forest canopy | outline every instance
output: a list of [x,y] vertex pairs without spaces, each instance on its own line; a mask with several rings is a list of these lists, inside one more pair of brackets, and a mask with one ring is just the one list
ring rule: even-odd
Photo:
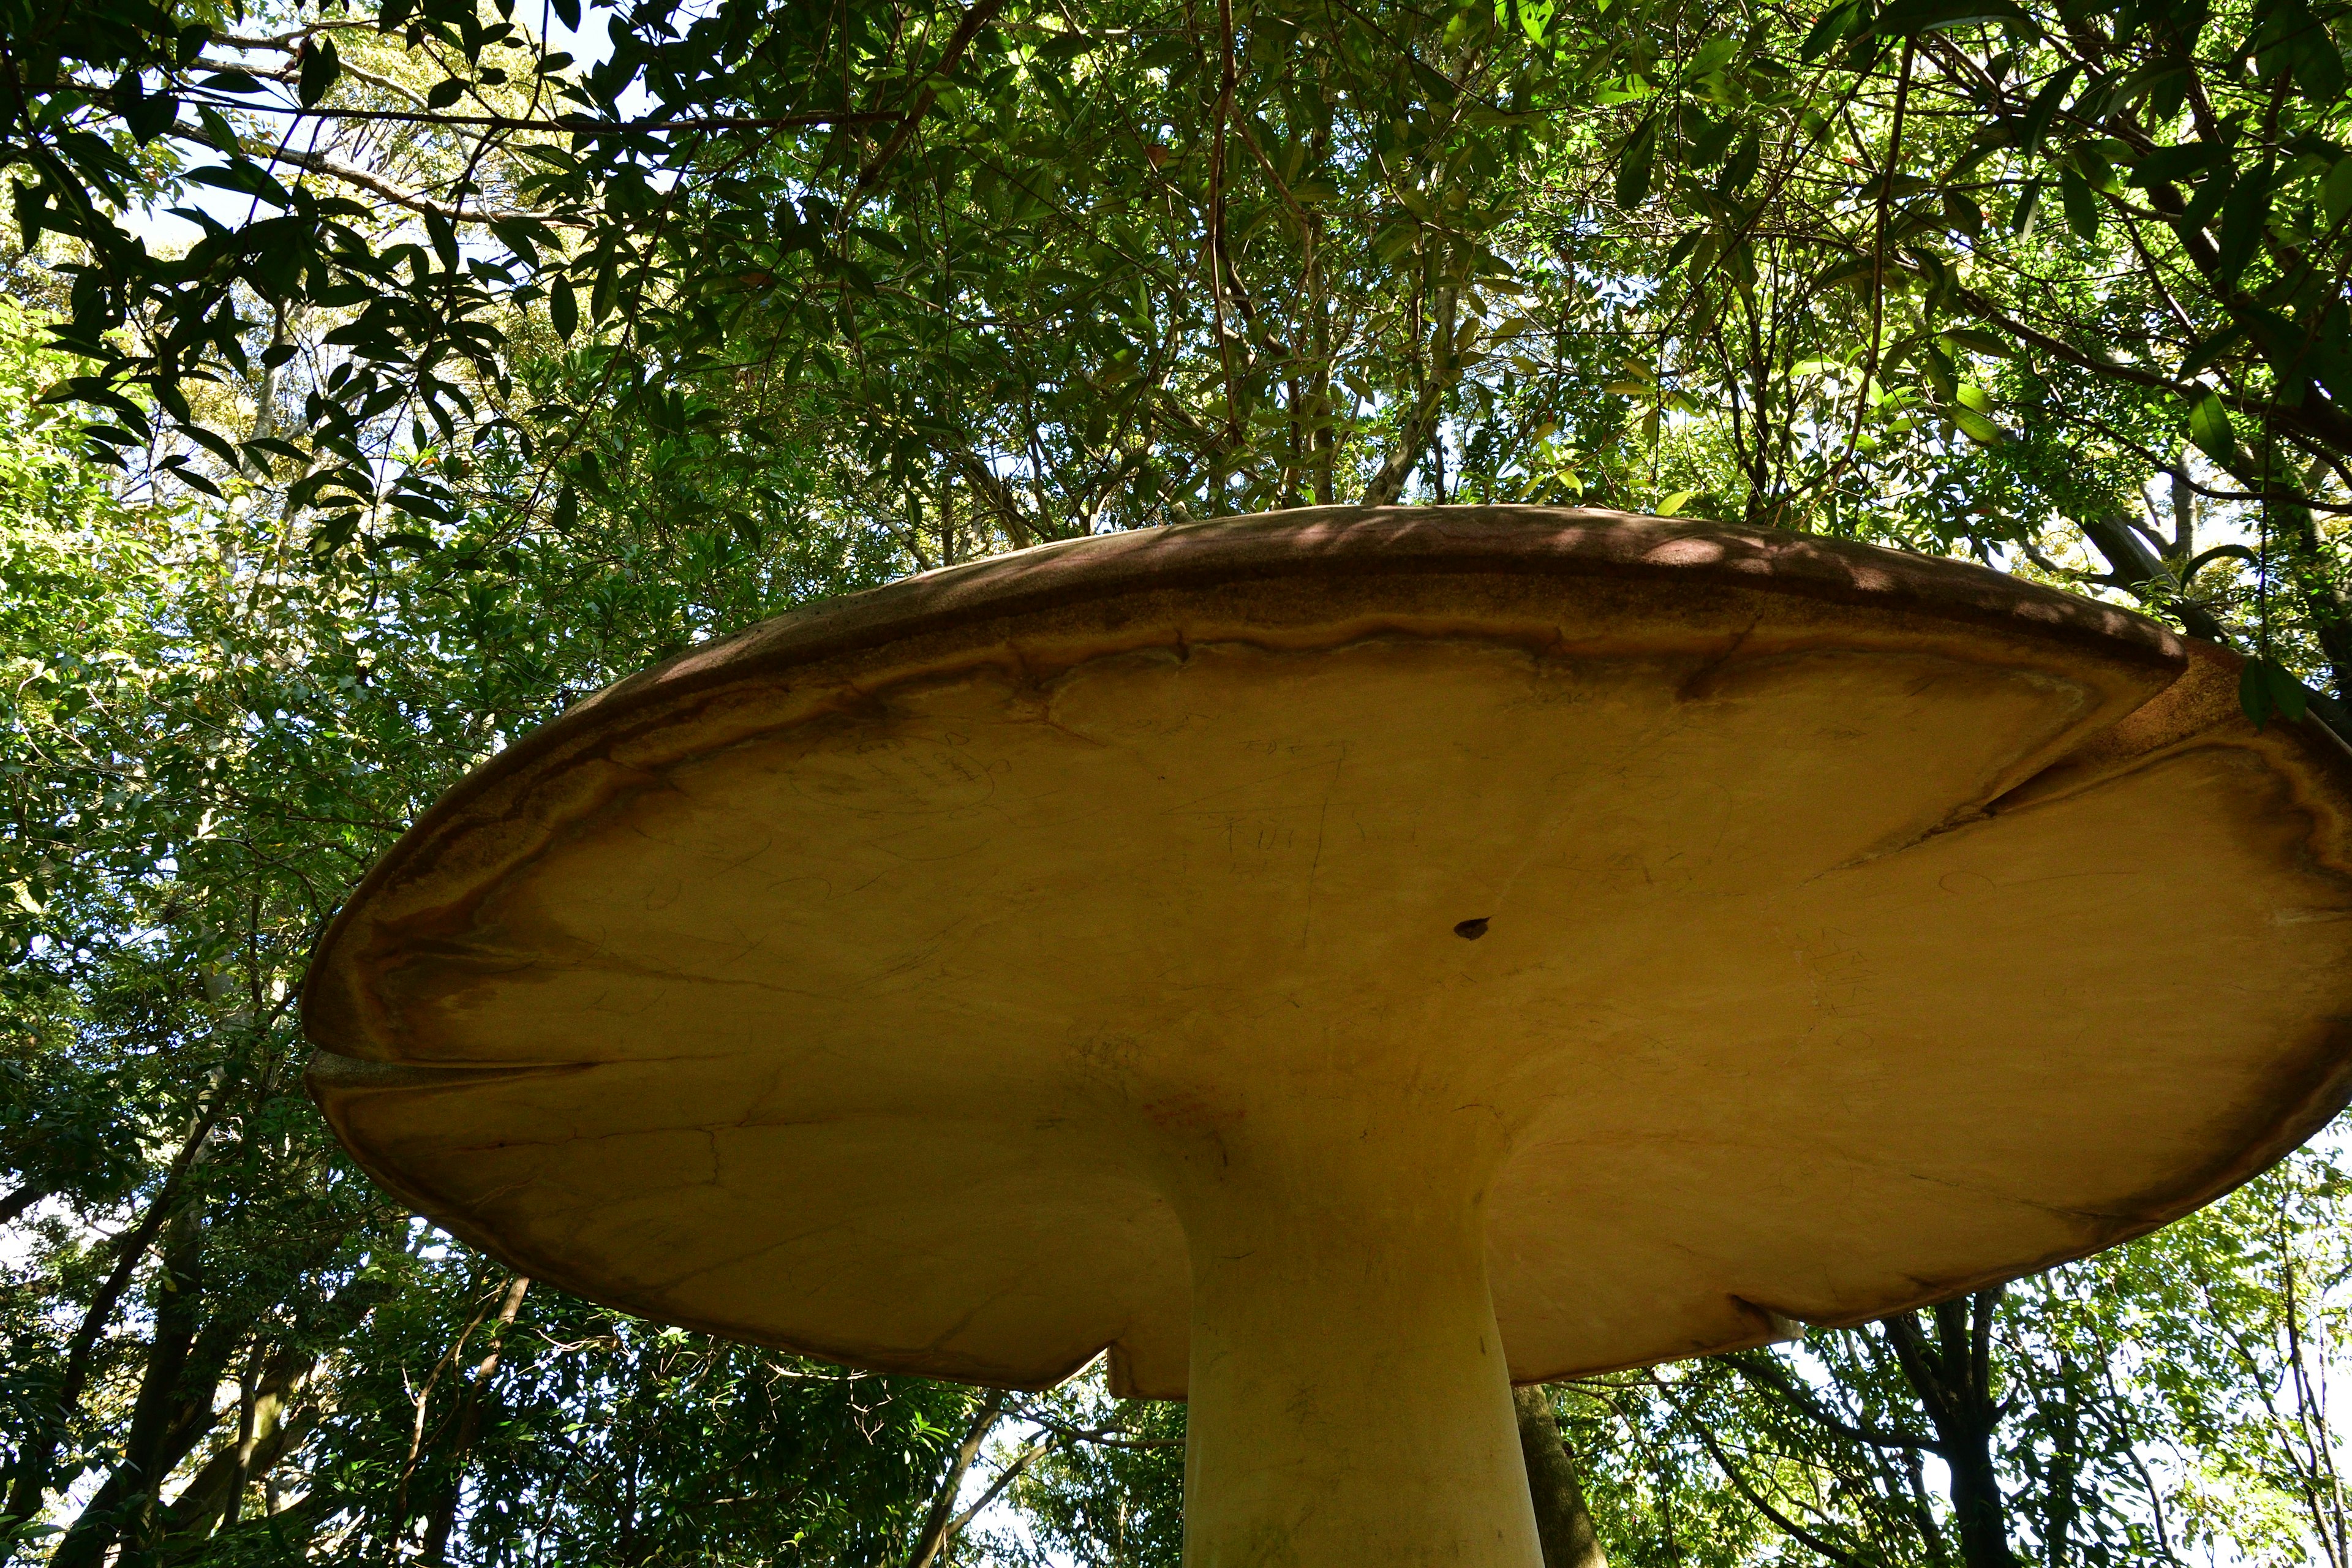
[[[1825,8],[1706,0],[667,3],[405,0],[365,5],[0,0],[0,148],[14,221],[0,374],[0,1551],[37,1563],[1174,1563],[1182,1407],[1112,1402],[1091,1377],[1038,1397],[864,1375],[647,1324],[534,1285],[408,1215],[349,1166],[302,1094],[293,1005],[311,942],[366,868],[449,783],[567,703],[686,645],[819,598],[1011,547],[1232,512],[1353,500],[1580,503],[1834,534],[1983,563],[2117,602],[2250,654],[2249,713],[2348,722],[2352,165],[2343,6],[2313,0],[1843,0]],[[2345,1179],[2327,1139],[2205,1213],[2103,1258],[1859,1331],[1549,1391],[1585,1524],[1575,1568],[1628,1564],[2352,1563],[2330,1394],[2346,1363]]]

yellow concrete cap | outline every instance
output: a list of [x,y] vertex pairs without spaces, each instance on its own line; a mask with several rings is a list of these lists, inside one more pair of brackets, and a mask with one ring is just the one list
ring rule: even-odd
[[1354,1224],[1413,1226],[1420,1196],[1475,1212],[1510,1376],[1545,1379],[1759,1343],[1780,1319],[1851,1324],[2094,1251],[2206,1203],[2311,1134],[2352,1093],[2352,758],[2315,724],[2252,727],[2236,711],[2237,659],[2129,615],[1962,563],[1719,524],[1523,508],[1319,509],[1078,540],[933,574],[771,621],[611,688],[492,760],[427,813],[373,871],[322,941],[304,1000],[314,1095],[365,1169],[425,1215],[537,1278],[646,1316],[872,1368],[1024,1387],[1049,1385],[1108,1347],[1123,1390],[1182,1396],[1192,1330],[1186,1162],[1261,1157],[1269,1200],[1311,1216],[1349,1185]]

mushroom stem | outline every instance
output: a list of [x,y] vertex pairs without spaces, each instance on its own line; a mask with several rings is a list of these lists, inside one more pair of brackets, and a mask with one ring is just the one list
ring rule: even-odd
[[1540,1554],[1505,1359],[1489,1294],[1476,1177],[1454,1181],[1382,1140],[1351,1143],[1341,1161],[1257,1160],[1228,1144],[1215,1159],[1189,1161],[1176,1202],[1186,1228],[1193,1278],[1185,1507],[1187,1568],[1539,1568]]

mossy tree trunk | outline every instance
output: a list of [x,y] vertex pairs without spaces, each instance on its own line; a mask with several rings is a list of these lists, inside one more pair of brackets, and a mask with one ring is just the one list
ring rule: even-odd
[[1522,1386],[1514,1390],[1514,1405],[1541,1546],[1544,1568],[1606,1568],[1606,1556],[1599,1542],[1573,1463],[1560,1432],[1547,1385]]

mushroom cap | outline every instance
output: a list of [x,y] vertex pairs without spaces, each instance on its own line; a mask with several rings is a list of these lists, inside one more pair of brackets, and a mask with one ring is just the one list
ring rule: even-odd
[[1495,1309],[1516,1380],[1549,1379],[1759,1343],[1787,1319],[1850,1325],[2089,1254],[2205,1204],[2310,1136],[2352,1094],[2352,755],[2315,723],[2252,728],[2237,711],[2237,658],[2125,613],[1963,563],[1735,526],[1559,509],[1318,509],[1079,540],[940,571],[772,620],[615,685],[493,758],[430,810],[373,871],[320,942],[303,1000],[312,1092],[362,1166],[422,1213],[537,1278],[646,1316],[877,1370],[1043,1388],[1108,1349],[1122,1392],[1181,1397],[1188,1366],[1188,1252],[1148,1152],[1157,1129],[1400,1107],[1381,1127],[1465,1113],[1496,1117],[1508,1151],[1479,1186]]

